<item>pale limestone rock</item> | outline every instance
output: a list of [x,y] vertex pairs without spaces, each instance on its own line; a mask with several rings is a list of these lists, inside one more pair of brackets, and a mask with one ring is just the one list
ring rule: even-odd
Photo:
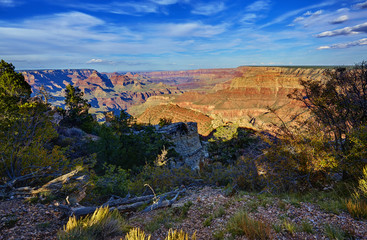
[[166,139],[170,141],[174,144],[173,148],[182,158],[170,163],[174,166],[178,167],[184,165],[186,165],[195,170],[199,168],[199,163],[204,160],[206,154],[204,153],[206,152],[200,140],[198,132],[197,123],[195,122],[189,122],[185,123],[183,122],[180,122],[167,125],[157,129],[157,132],[162,134]]

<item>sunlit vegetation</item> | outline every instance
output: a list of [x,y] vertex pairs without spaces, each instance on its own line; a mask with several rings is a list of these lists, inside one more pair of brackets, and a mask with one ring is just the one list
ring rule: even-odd
[[101,239],[106,239],[111,237],[120,235],[128,231],[129,227],[121,216],[117,210],[112,211],[107,207],[102,207],[98,209],[91,215],[78,219],[74,216],[70,217],[68,221],[63,230],[58,233],[59,239],[69,239],[67,240],[86,239],[94,240]]

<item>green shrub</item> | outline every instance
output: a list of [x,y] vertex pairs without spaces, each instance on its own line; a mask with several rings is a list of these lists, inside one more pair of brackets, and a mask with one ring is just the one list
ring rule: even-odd
[[185,166],[177,168],[170,168],[166,165],[162,166],[155,166],[145,165],[141,172],[131,177],[128,188],[131,193],[140,194],[145,190],[145,185],[147,184],[151,186],[157,192],[163,192],[170,191],[176,187],[183,185],[188,185],[193,182],[199,178],[198,174],[190,168]]
[[98,174],[104,170],[99,168],[105,164],[110,164],[121,167],[126,170],[131,170],[135,173],[141,171],[145,164],[153,165],[158,155],[160,155],[164,148],[169,149],[166,157],[169,158],[175,156],[176,154],[173,150],[169,148],[172,144],[166,140],[164,140],[161,134],[157,133],[153,127],[145,127],[137,133],[132,127],[128,128],[116,127],[113,124],[111,127],[105,126],[101,127],[98,133],[99,136],[99,140],[91,143],[90,151],[97,154],[97,159],[96,170]]
[[257,144],[259,142],[259,138],[255,135],[253,130],[241,128],[237,125],[233,124],[230,124],[216,128],[212,138],[208,139],[209,143],[208,150],[210,155],[212,159],[226,165],[236,163],[237,159],[244,154],[247,150],[251,148],[247,155],[251,152],[256,152]]
[[307,221],[302,221],[301,224],[301,231],[308,233],[312,233],[314,232],[312,224],[311,224]]
[[66,239],[71,240],[75,239],[76,240],[93,240],[106,239],[114,236],[119,235],[127,231],[128,226],[122,218],[117,210],[111,212],[107,206],[99,208],[91,215],[78,219],[74,216],[70,217],[67,223],[64,227],[63,230],[59,231],[58,236],[60,240]]
[[113,195],[124,196],[128,193],[129,176],[128,172],[120,167],[117,167],[113,165],[105,165],[105,174],[101,176],[94,175],[91,181],[94,186],[93,191],[95,194],[101,196],[100,197]]
[[271,239],[271,229],[269,225],[259,220],[254,219],[248,216],[247,212],[244,211],[240,211],[231,218],[228,222],[226,227],[227,231],[233,235],[234,236],[239,236],[243,235],[252,240],[259,239]]
[[324,228],[325,233],[328,238],[331,239],[340,240],[351,239],[355,239],[347,232],[346,232],[340,228],[334,225],[326,224]]
[[291,235],[295,235],[294,234],[297,230],[297,225],[296,225],[291,221],[287,220],[283,220],[282,227],[283,225],[284,230],[291,234]]
[[170,125],[172,123],[172,119],[171,118],[167,118],[163,117],[165,118],[160,118],[159,121],[158,125],[162,128],[163,126]]

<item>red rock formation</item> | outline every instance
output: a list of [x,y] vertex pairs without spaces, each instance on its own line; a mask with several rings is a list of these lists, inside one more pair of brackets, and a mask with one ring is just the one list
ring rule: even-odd
[[216,86],[217,91],[207,94],[191,92],[187,92],[177,97],[173,102],[181,107],[199,111],[210,116],[220,124],[228,121],[237,122],[246,127],[251,127],[250,122],[251,119],[257,119],[257,124],[261,125],[274,119],[268,113],[267,107],[280,108],[279,113],[282,117],[289,117],[291,114],[300,109],[301,103],[292,101],[286,96],[295,90],[300,88],[299,79],[322,79],[324,70],[322,69],[300,68],[264,67],[238,67],[238,71],[242,73],[242,76],[238,76],[227,82]]
[[87,70],[54,70],[24,71],[22,72],[27,82],[31,84],[34,91],[42,85],[54,96],[56,100],[51,100],[52,103],[58,106],[63,106],[63,102],[64,90],[67,84],[71,84],[80,88],[85,94],[85,98],[89,99],[92,106],[91,113],[102,112],[112,110],[119,111],[130,107],[135,104],[139,104],[143,103],[151,96],[155,96],[165,94],[178,94],[182,92],[178,88],[165,85],[152,83],[148,81],[144,77],[137,74],[130,74],[134,79],[126,75],[116,73],[102,74],[94,70],[85,69]]

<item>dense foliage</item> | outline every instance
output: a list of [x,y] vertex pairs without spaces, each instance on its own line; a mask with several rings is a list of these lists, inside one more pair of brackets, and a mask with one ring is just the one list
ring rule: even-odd
[[59,147],[50,144],[53,139],[57,137],[57,134],[50,117],[52,112],[47,104],[46,104],[38,98],[31,98],[31,87],[24,79],[22,74],[15,72],[13,65],[1,60],[0,65],[0,162],[0,169],[1,181],[8,181],[18,179],[19,177],[37,172],[42,169],[44,170],[53,168],[53,171],[58,171],[61,166],[67,162],[62,153]]

